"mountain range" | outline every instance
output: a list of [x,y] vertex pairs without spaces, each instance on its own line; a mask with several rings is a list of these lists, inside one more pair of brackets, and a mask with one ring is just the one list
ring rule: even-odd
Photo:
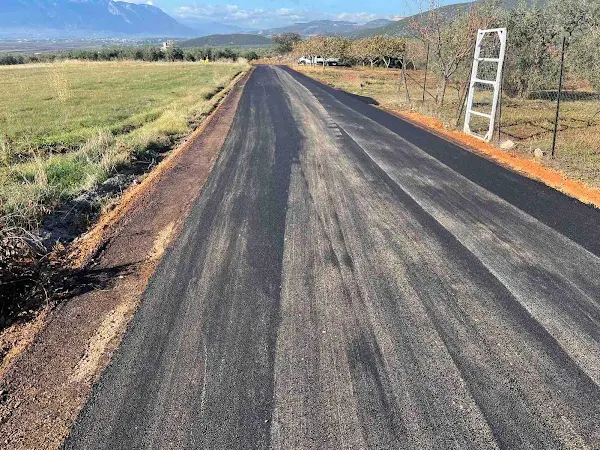
[[392,24],[393,20],[383,19],[378,19],[362,24],[346,21],[318,20],[307,22],[295,23],[291,25],[283,27],[265,30],[255,32],[262,35],[271,36],[277,34],[289,32],[297,33],[303,36],[324,35],[342,35],[352,33],[356,33]]
[[[424,12],[395,21],[392,21],[380,27],[368,29],[363,29],[348,33],[348,36],[354,38],[367,37],[375,34],[392,36],[405,37],[411,35],[410,26],[414,19],[418,21],[423,19],[427,16],[428,12]],[[470,2],[468,3],[460,3],[442,6],[437,9],[442,17],[450,18],[459,14],[471,8],[474,2]]]
[[137,4],[111,0],[0,0],[0,38],[69,38],[137,36],[152,37],[189,37],[222,34],[256,34],[268,36],[285,32],[296,32],[304,36],[320,34],[339,34],[358,33],[362,31],[390,24],[391,20],[379,19],[363,24],[346,21],[318,20],[267,30],[259,30],[198,18],[181,18],[177,20],[167,14],[157,7],[147,4]]
[[178,22],[159,8],[146,4],[137,4],[105,0],[1,0],[0,5],[0,37],[36,37],[40,38],[59,37],[126,36],[192,36],[196,34],[192,29]]
[[[426,20],[427,16],[430,13],[426,11],[415,15],[391,22],[380,27],[372,29],[362,29],[354,32],[347,33],[347,37],[354,38],[359,38],[374,35],[382,35],[402,37],[408,37],[412,35],[410,28],[412,23]],[[467,11],[476,3],[484,0],[477,0],[472,2],[458,3],[442,6],[436,9],[442,19],[450,20],[460,14]],[[517,8],[521,4],[521,0],[497,0],[496,6],[508,10],[512,10]],[[536,6],[539,7],[547,4],[547,0],[525,0],[524,4],[528,7]]]

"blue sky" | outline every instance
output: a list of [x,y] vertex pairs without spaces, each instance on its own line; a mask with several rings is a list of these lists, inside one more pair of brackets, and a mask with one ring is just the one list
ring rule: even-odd
[[[286,25],[297,22],[321,19],[343,20],[363,22],[379,18],[390,18],[406,16],[419,10],[418,5],[420,1],[425,7],[429,5],[431,0],[286,0],[223,0],[219,1],[169,0],[125,0],[137,3],[149,3],[159,7],[177,19],[195,19],[237,25],[246,28],[267,28]],[[461,1],[452,0],[440,2],[443,4],[457,3]]]

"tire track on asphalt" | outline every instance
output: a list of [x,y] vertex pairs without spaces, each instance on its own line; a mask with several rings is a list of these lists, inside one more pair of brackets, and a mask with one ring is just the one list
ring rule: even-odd
[[[494,354],[494,346],[489,343],[485,331],[475,324],[471,324],[462,337],[457,332],[470,315],[477,317],[481,312],[474,311],[467,315],[463,305],[457,312],[450,309],[430,295],[430,291],[442,290],[445,283],[436,280],[440,275],[423,278],[418,269],[411,276],[422,303],[433,322],[438,334],[444,342],[463,378],[491,426],[497,441],[504,447],[520,447],[526,445],[560,447],[573,445],[576,449],[586,441],[593,442],[597,439],[598,409],[592,405],[599,401],[597,385],[584,375],[564,351],[540,324],[523,308],[510,291],[488,272],[478,259],[427,213],[410,197],[378,166],[370,161],[360,146],[349,137],[343,144],[346,151],[355,155],[363,167],[371,165],[381,179],[387,180],[402,204],[406,207],[413,203],[414,216],[422,217],[421,221],[432,222],[437,234],[443,236],[444,243],[456,242],[453,254],[457,257],[468,261],[469,269],[465,275],[466,279],[476,277],[487,281],[486,285],[496,286],[495,301],[485,309],[496,309],[499,322],[512,322],[515,332],[523,338],[523,342],[513,342],[516,348],[526,349],[528,345],[535,345],[539,349],[537,365],[529,363],[532,367],[518,378],[511,374],[515,363],[499,364],[506,356],[497,354],[499,362],[487,357],[482,350],[487,348]],[[564,415],[560,421],[553,420],[553,412],[540,407],[544,401],[566,405],[575,406],[575,414],[570,417],[571,421],[580,425],[578,431],[570,423],[568,415]],[[540,382],[538,371],[555,378],[553,382],[560,395],[553,395],[527,385],[519,386],[519,378],[530,381],[532,385]],[[308,103],[310,111],[318,111],[319,106],[312,101],[310,93],[304,92],[288,80],[287,93],[296,89],[297,104]],[[488,361],[484,364],[473,364],[456,348],[469,347],[479,356],[474,359]],[[509,390],[499,389],[503,380],[513,379]],[[330,115],[323,112],[323,122],[330,128]],[[545,354],[552,354],[553,364],[544,364]],[[491,329],[498,332],[498,324],[488,320]],[[357,239],[366,240],[369,233],[365,231]],[[352,210],[357,208],[351,204],[339,210]],[[422,265],[418,258],[412,264]],[[447,270],[456,270],[451,263]],[[339,192],[330,186],[329,192]],[[498,367],[491,371],[485,366]],[[305,125],[309,119],[305,118],[301,122]],[[585,398],[578,398],[583,390]],[[402,248],[397,248],[396,253],[402,253]],[[463,336],[472,336],[471,342]],[[357,128],[357,134],[365,130]],[[392,239],[387,245],[395,245]],[[508,336],[504,336],[507,342],[511,341]],[[512,390],[522,391],[515,395]],[[287,77],[280,75],[285,83]],[[562,390],[568,392],[563,398]],[[587,434],[588,439],[580,437]],[[345,186],[349,183],[338,183]],[[420,255],[422,260],[428,259]]]

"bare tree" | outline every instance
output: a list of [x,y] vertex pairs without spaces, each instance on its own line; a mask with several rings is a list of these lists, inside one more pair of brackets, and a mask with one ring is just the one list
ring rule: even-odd
[[348,58],[351,41],[343,37],[339,36],[329,36],[324,39],[323,46],[322,55],[325,59],[330,58],[335,58],[343,60],[343,59]]
[[314,62],[318,56],[323,59],[323,66],[327,65],[327,60],[332,58],[344,59],[350,57],[350,51],[351,41],[345,38],[337,36],[314,36],[304,41],[296,42],[293,46],[293,50],[292,51],[295,56],[302,56],[310,58]]
[[495,19],[495,14],[491,13],[491,6],[475,3],[461,6],[454,16],[448,16],[446,9],[441,9],[441,0],[415,0],[420,10],[420,14],[413,16],[409,22],[411,30],[425,45],[429,45],[433,58],[433,65],[440,75],[442,85],[437,87],[439,91],[438,100],[439,105],[443,106],[447,88],[451,81],[453,76],[464,62],[470,59],[473,53],[476,40],[477,30],[489,28]]
[[321,56],[324,49],[324,37],[319,36],[315,36],[303,41],[299,41],[294,43],[292,47],[292,55],[295,57],[305,57],[310,59],[314,63],[316,63],[317,56]]

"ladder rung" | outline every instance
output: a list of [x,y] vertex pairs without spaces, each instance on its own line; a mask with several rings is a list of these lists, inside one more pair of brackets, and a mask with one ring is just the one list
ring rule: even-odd
[[487,118],[491,120],[492,118],[493,117],[489,114],[487,114],[471,110],[470,113],[474,115],[483,117]]
[[497,28],[495,29],[479,30],[479,34],[488,34],[501,32],[505,32],[506,30],[506,28]]
[[473,83],[487,84],[494,85],[495,85],[496,81],[486,80],[479,79],[475,78],[474,80],[473,78]]
[[500,61],[500,59],[498,58],[487,58],[483,57],[481,58],[477,58],[478,61],[483,62],[492,62],[499,63]]

